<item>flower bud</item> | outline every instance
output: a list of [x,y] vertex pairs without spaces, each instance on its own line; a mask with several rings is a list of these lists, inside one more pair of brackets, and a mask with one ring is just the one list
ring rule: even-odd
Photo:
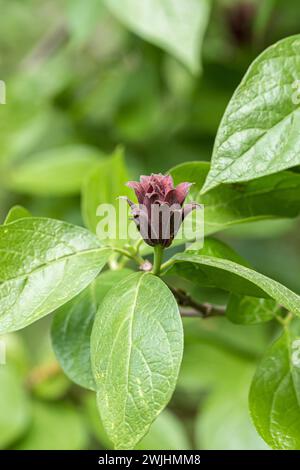
[[150,176],[140,176],[140,182],[130,181],[126,185],[134,190],[138,200],[138,204],[134,204],[130,199],[126,198],[129,205],[130,205],[133,218],[142,237],[148,245],[152,246],[159,245],[166,247],[170,246],[180,227],[184,219],[199,204],[195,203],[186,204],[183,208],[184,203],[192,183],[182,182],[175,188],[171,175],[153,174]]

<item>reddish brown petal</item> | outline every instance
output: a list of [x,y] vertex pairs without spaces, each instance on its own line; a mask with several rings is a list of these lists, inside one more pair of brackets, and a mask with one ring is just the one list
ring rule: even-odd
[[172,176],[170,175],[166,175],[162,178],[162,183],[163,183],[165,190],[166,195],[169,191],[174,189],[174,185]]
[[177,198],[177,194],[175,189],[170,189],[172,190],[169,190],[165,197],[165,202],[170,205],[177,204],[179,204]]
[[175,189],[177,202],[181,205],[183,204],[186,198],[190,188],[192,185],[192,183],[182,182],[184,183],[180,183]]
[[128,187],[133,189],[136,195],[139,202],[141,204],[145,195],[145,191],[142,184],[138,183],[140,182],[130,181],[125,184],[128,186]]

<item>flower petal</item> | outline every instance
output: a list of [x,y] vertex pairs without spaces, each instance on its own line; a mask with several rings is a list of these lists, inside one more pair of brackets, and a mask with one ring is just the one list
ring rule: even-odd
[[175,189],[177,202],[181,205],[183,204],[186,198],[190,188],[192,185],[192,183],[183,182],[178,185],[177,186]]
[[128,186],[128,187],[133,189],[137,197],[139,203],[142,203],[146,192],[144,187],[143,184],[140,183],[135,181],[130,181],[125,184]]

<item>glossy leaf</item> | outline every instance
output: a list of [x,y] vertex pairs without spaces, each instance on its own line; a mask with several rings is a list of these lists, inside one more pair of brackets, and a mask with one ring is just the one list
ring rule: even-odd
[[262,219],[296,217],[300,212],[300,175],[292,172],[286,171],[256,179],[245,183],[226,185],[222,184],[202,196],[201,191],[210,168],[210,164],[206,162],[191,162],[178,165],[170,170],[176,184],[185,181],[190,181],[194,183],[190,191],[189,199],[195,201],[204,205],[205,234],[209,234],[223,230],[233,225]]
[[299,78],[300,70],[300,35],[295,35],[282,40],[265,50],[252,64],[233,96],[225,112],[217,134],[212,159],[212,167],[202,191],[207,191],[221,183],[237,182],[250,180],[265,175],[274,173],[300,164],[300,140],[298,131],[300,123],[300,113],[298,99],[294,100],[295,90],[294,86]]
[[173,55],[184,64],[193,72],[198,72],[200,67],[200,54],[202,41],[208,20],[210,7],[210,0],[186,0],[183,2],[180,0],[142,0],[125,0],[121,3],[117,0],[104,0],[111,12],[131,30],[145,39],[157,45]]
[[275,318],[276,315],[280,313],[280,308],[274,300],[270,299],[258,298],[233,294],[231,294],[227,305],[226,312],[228,319],[234,323],[249,325],[270,321]]
[[127,269],[116,271],[107,271],[99,276],[94,282],[75,298],[64,305],[56,312],[53,321],[51,332],[53,348],[60,364],[67,376],[74,382],[83,387],[90,389],[95,390],[95,383],[91,369],[90,352],[90,338],[96,312],[109,289],[133,271]]
[[5,183],[8,188],[14,191],[28,194],[45,196],[54,195],[69,195],[79,193],[85,176],[98,161],[102,158],[102,154],[96,149],[78,145],[62,147],[56,149],[52,149],[39,153],[33,155],[22,162],[17,164],[9,170],[7,179]]
[[186,252],[178,254],[173,257],[173,265],[168,274],[177,275],[191,281],[196,284],[209,287],[217,287],[231,292],[255,297],[272,298],[280,305],[284,306],[288,310],[300,316],[300,297],[289,289],[278,282],[267,277],[247,267],[226,259],[203,255],[199,252]]
[[249,399],[249,404],[252,417],[258,431],[267,443],[274,449],[296,450],[300,448],[300,389],[299,344],[300,340],[298,335],[298,340],[292,336],[289,332],[285,331],[279,339],[275,341],[266,353],[255,374],[251,387]]
[[[183,450],[190,449],[190,445],[186,431],[182,423],[172,412],[167,409],[165,409],[152,424],[147,434],[138,444],[135,449],[142,450]],[[93,433],[99,442],[102,448],[109,449],[113,449],[113,445],[107,435],[97,412],[97,408],[94,395],[90,394],[85,401],[86,409],[88,417]]]
[[151,424],[169,401],[175,387],[181,361],[183,348],[183,337],[182,326],[177,304],[173,296],[163,281],[149,273],[135,273],[122,281],[109,291],[97,313],[92,333],[91,353],[93,370],[97,388],[97,401],[102,421],[109,438],[117,449],[132,449],[148,431]]
[[0,332],[4,333],[22,328],[51,312],[78,294],[95,278],[107,261],[111,253],[109,249],[102,247],[97,239],[85,229],[52,219],[40,218],[24,218],[0,227]]

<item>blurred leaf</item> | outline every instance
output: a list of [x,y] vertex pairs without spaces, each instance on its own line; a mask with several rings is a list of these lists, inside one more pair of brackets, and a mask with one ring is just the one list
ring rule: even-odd
[[[119,199],[120,196],[132,196],[132,192],[125,185],[129,179],[125,164],[123,150],[117,149],[112,156],[103,161],[94,169],[89,173],[85,179],[82,190],[82,213],[85,224],[92,232],[96,233],[104,242],[112,244],[123,244],[127,242],[127,239],[119,239],[118,232],[122,224],[120,224],[120,218],[125,217],[127,220],[127,210],[123,215],[123,211],[119,210],[121,202]],[[112,223],[115,222],[115,229],[116,233],[110,236],[97,230],[97,226],[100,221],[100,215],[97,210],[100,204],[111,205],[109,216],[110,225],[108,228],[112,229]],[[123,207],[127,207],[127,203],[123,200]],[[112,209],[115,209],[115,216],[112,212]]]
[[27,433],[17,446],[17,449],[24,450],[76,450],[83,449],[86,444],[87,437],[83,422],[77,410],[72,406],[67,403],[62,402],[58,404],[43,403],[36,401],[33,404],[33,416],[31,426]]
[[201,45],[209,17],[210,4],[209,0],[185,0],[184,3],[180,0],[143,0],[143,2],[136,0],[126,0],[121,3],[117,0],[104,0],[110,11],[131,30],[145,39],[161,47],[173,55],[182,62],[194,73],[198,72],[200,67],[200,57]]
[[0,400],[1,404],[0,419],[0,449],[4,449],[23,434],[29,423],[30,417],[30,408],[29,401],[25,393],[22,382],[15,369],[9,363],[4,365],[0,365]]
[[113,449],[113,445],[108,437],[101,420],[97,406],[95,393],[89,392],[91,393],[86,394],[84,400],[84,407],[87,419],[91,429],[90,430],[92,434],[97,440],[100,444],[101,448],[108,449]]
[[195,252],[187,252],[176,254],[172,259],[174,263],[167,274],[177,275],[186,279],[190,280],[196,284],[209,287],[218,287],[229,291],[235,293],[258,297],[272,298],[288,310],[300,316],[300,297],[296,294],[281,284],[249,268],[229,260],[215,257],[202,255]]
[[31,217],[31,215],[29,211],[25,208],[23,206],[17,205],[15,206],[13,206],[9,211],[5,219],[4,224],[8,224],[22,218]]
[[196,444],[198,449],[213,450],[258,450],[267,449],[267,447],[256,431],[250,419],[247,403],[248,401],[248,391],[254,366],[246,362],[242,363],[237,362],[236,364],[231,364],[230,379],[224,377],[224,382],[219,384],[218,389],[208,397],[200,408],[196,424]]
[[95,278],[107,261],[111,253],[109,249],[102,247],[94,236],[83,228],[55,220],[43,218],[26,218],[18,220],[11,224],[0,226],[1,267],[0,282],[0,332],[4,333],[20,329],[30,324],[51,312],[78,294]]
[[89,0],[88,6],[87,8],[86,3],[79,0],[68,0],[67,6],[68,6],[67,12],[68,14],[68,18],[72,35],[72,40],[77,44],[81,45],[85,41],[89,39],[98,22],[100,17],[103,10],[103,4],[101,0]]
[[297,219],[271,219],[267,220],[261,220],[250,222],[243,223],[242,225],[234,226],[227,229],[226,236],[233,238],[238,238],[243,240],[257,239],[261,240],[273,238],[279,238],[291,232],[297,223]]
[[250,325],[269,321],[275,318],[276,314],[280,314],[280,308],[274,300],[244,296],[233,294],[231,294],[226,309],[226,314],[230,321],[234,323]]
[[29,360],[29,354],[25,343],[21,335],[17,333],[9,333],[11,334],[1,335],[0,337],[0,341],[4,342],[5,348],[6,363],[14,367],[20,377],[24,377],[28,371],[30,363]]
[[178,383],[178,390],[184,391],[186,396],[188,396],[190,401],[195,400],[198,405],[203,393],[217,391],[222,388],[223,384],[228,381],[234,382],[236,377],[236,370],[238,365],[242,369],[246,361],[250,361],[257,360],[265,350],[269,340],[269,334],[263,326],[242,326],[231,324],[226,317],[216,317],[203,321],[196,319],[184,319],[185,343],[185,348]]
[[179,165],[169,170],[176,184],[186,180],[194,183],[190,191],[189,199],[204,204],[205,233],[210,234],[224,229],[233,225],[257,220],[277,217],[281,218],[292,217],[296,217],[300,212],[300,177],[292,172],[285,171],[277,174],[264,177],[245,183],[226,185],[221,185],[204,195],[200,194],[202,188],[210,167],[209,162],[192,162]]
[[168,403],[175,388],[183,351],[183,337],[181,321],[176,301],[166,285],[158,278],[148,273],[133,273],[110,290],[97,312],[91,338],[91,349],[92,367],[97,387],[97,400],[99,411],[106,431],[116,449],[129,449],[134,447],[147,432],[151,424]]
[[136,449],[147,450],[187,450],[191,448],[184,427],[179,419],[171,412],[167,409],[165,409],[152,424],[148,433],[137,446]]
[[299,449],[300,445],[300,381],[299,352],[300,338],[296,339],[286,330],[278,340],[273,343],[266,353],[261,363],[258,367],[252,383],[249,398],[249,404],[252,417],[258,431],[267,443],[274,449],[292,450]]
[[35,154],[29,158],[13,167],[9,170],[6,182],[6,186],[13,191],[18,192],[35,195],[45,196],[54,195],[67,195],[80,193],[82,183],[86,175],[96,164],[101,159],[102,154],[96,149],[79,145],[60,147]]
[[47,400],[51,400],[55,401],[60,399],[64,397],[68,391],[70,387],[70,383],[68,379],[61,372],[56,374],[52,376],[46,378],[39,383],[35,385],[33,392],[35,397],[40,399]]
[[61,307],[54,315],[51,332],[54,351],[64,371],[69,378],[80,386],[93,390],[95,390],[95,383],[91,369],[90,356],[90,338],[96,312],[109,289],[133,271],[128,269],[124,269],[119,271],[107,271],[102,274],[87,288],[83,292],[66,304]]
[[212,166],[202,192],[206,192],[221,183],[245,181],[257,178],[264,175],[275,173],[284,169],[295,166],[300,163],[299,114],[298,95],[294,85],[299,80],[300,66],[300,58],[299,54],[300,36],[296,35],[283,39],[266,50],[254,61],[233,96],[225,112],[216,139],[212,159]]

